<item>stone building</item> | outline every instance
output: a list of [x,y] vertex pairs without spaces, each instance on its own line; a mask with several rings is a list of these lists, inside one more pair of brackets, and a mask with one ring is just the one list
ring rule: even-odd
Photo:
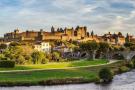
[[74,30],[74,28],[66,28],[64,29],[60,28],[59,30],[59,27],[56,31],[54,27],[51,28],[51,32],[42,31],[44,30],[42,29],[39,31],[32,31],[20,32],[20,30],[18,29],[14,30],[14,32],[6,33],[4,36],[4,40],[7,41],[27,41],[31,42],[40,41],[57,40],[67,40],[65,41],[74,40],[78,40],[82,39],[89,38],[87,30],[87,27],[81,27],[77,26]]
[[34,44],[34,48],[35,50],[40,51],[47,52],[47,53],[51,52],[51,44],[50,46],[49,42],[38,42]]
[[[24,32],[22,32],[18,29],[14,30],[14,32],[6,33],[4,36],[4,40],[1,40],[7,42],[14,41],[18,41],[33,42],[37,42],[41,41],[41,42],[45,41],[50,42],[48,41],[60,40],[67,41],[74,40],[80,42],[91,41],[95,40],[93,41],[100,42],[106,42],[112,44],[123,45],[125,43],[126,39],[122,34],[121,32],[112,34],[110,32],[101,36],[95,35],[93,31],[90,34],[88,31],[86,26],[82,27],[78,26],[75,28],[69,28],[65,27],[64,29],[62,28],[57,28],[57,29],[52,26],[50,32],[47,32],[42,29],[39,30],[41,31],[32,31],[34,30],[28,31],[28,30]],[[127,39],[131,40],[132,38],[135,42],[135,39],[130,36],[127,36]]]
[[116,33],[112,34],[109,32],[108,34],[104,34],[100,39],[102,39],[99,41],[103,41],[114,45],[123,45],[125,42],[125,38],[120,31],[119,33],[118,31],[118,34],[114,34]]

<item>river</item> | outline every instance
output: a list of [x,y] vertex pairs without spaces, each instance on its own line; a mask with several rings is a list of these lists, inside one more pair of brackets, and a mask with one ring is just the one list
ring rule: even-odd
[[132,71],[125,73],[124,73],[120,75],[116,75],[114,78],[112,83],[108,85],[99,85],[92,83],[86,84],[82,84],[66,85],[50,86],[38,86],[22,87],[0,87],[0,90],[135,90],[135,70],[132,70]]

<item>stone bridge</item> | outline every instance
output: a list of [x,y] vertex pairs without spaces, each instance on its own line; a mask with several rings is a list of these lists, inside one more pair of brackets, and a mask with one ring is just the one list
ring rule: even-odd
[[64,52],[63,57],[68,58],[77,58],[75,59],[85,58],[89,56],[90,55],[86,52],[71,52],[69,53],[65,53]]
[[109,58],[112,59],[114,55],[122,55],[123,56],[125,60],[131,60],[135,55],[135,51],[117,51],[119,52],[114,52],[109,54]]
[[[135,51],[116,51],[118,52],[113,52],[108,54],[108,59],[114,59],[112,58],[116,55],[120,55],[123,56],[125,60],[131,60],[135,55]],[[89,54],[86,52],[73,52],[71,53],[65,53],[65,55],[63,55],[63,57],[68,58],[77,58],[75,59],[79,58],[77,59],[81,58],[85,58],[89,57]]]

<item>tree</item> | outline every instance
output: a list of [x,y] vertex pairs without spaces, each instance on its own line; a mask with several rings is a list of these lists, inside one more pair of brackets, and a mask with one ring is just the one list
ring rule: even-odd
[[118,36],[122,36],[122,33],[120,32],[118,32]]
[[20,55],[16,58],[15,63],[18,64],[22,64],[20,65],[25,64],[25,58],[21,55]]
[[92,30],[91,34],[92,38],[94,36],[94,32]]
[[114,52],[119,51],[119,47],[117,46],[113,46],[113,50]]
[[110,69],[108,68],[102,68],[99,72],[99,78],[103,81],[101,82],[107,83],[111,82],[113,78],[113,75]]
[[99,45],[100,56],[102,59],[102,54],[104,53],[105,54],[107,59],[108,59],[109,47],[110,47],[108,43],[102,42],[100,42]]
[[31,55],[25,55],[24,58],[25,58],[25,62],[28,64],[32,64],[32,59]]
[[122,46],[120,46],[119,50],[122,51],[126,50],[126,48]]
[[123,45],[128,49],[131,50],[135,50],[135,44],[131,42],[127,42]]
[[53,60],[58,61],[59,61],[60,57],[60,53],[58,52],[53,52],[52,57]]
[[99,44],[94,41],[90,41],[92,42],[89,41],[88,42],[84,42],[80,44],[80,48],[84,51],[86,51],[86,52],[90,54],[88,55],[92,54],[92,59],[95,60],[95,56],[97,49],[98,51],[99,45]]
[[16,64],[25,64],[26,62],[31,62],[31,58],[30,60],[29,58],[30,61],[28,61],[28,58],[26,60],[26,56],[27,57],[30,57],[33,50],[31,46],[25,45],[12,45],[8,47],[3,53],[5,57],[5,58],[16,61]]
[[0,44],[0,49],[6,49],[7,47],[7,45],[5,44]]
[[127,32],[127,35],[125,39],[126,44],[127,43],[130,42],[129,34]]
[[41,62],[41,64],[45,64],[49,62],[49,59],[47,58],[43,58]]
[[127,48],[128,48],[132,46],[133,45],[135,45],[131,42],[127,42],[123,45]]
[[131,45],[133,46],[130,46],[130,50],[135,51],[135,45]]
[[23,55],[23,50],[21,46],[10,46],[10,47],[6,49],[3,53],[5,56],[6,57],[12,59],[10,60],[15,60],[19,55]]
[[38,51],[34,51],[31,56],[32,58],[33,64],[38,64],[42,62],[42,61],[45,57],[45,53]]
[[32,46],[28,45],[22,45],[21,48],[22,46],[23,54],[26,55],[31,55],[31,54],[33,51]]
[[25,61],[23,49],[21,46],[11,46],[5,50],[3,54],[4,54],[5,58],[9,59],[8,58],[11,60],[15,61],[16,64],[25,64]]
[[54,33],[55,31],[54,27],[52,25],[51,29],[51,33]]
[[5,55],[4,54],[0,54],[0,60],[4,60],[5,59]]
[[79,47],[78,48],[77,46],[73,48],[74,53],[75,52],[77,52],[81,51]]
[[20,46],[21,44],[22,43],[16,42],[11,42],[9,46]]

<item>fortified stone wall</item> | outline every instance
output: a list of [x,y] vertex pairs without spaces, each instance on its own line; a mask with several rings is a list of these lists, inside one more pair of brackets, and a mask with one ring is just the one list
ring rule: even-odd
[[32,31],[20,32],[19,29],[17,29],[13,32],[9,33],[6,33],[4,36],[4,41],[21,41],[19,40],[33,42],[47,40],[63,40],[67,41],[71,40],[86,41],[91,41],[95,40],[97,42],[107,42],[113,44],[121,44],[121,45],[125,43],[125,38],[122,34],[122,33],[119,32],[119,34],[111,34],[110,32],[107,34],[102,35],[104,36],[100,36],[94,35],[94,33],[92,30],[91,35],[87,31],[87,27],[81,27],[77,26],[76,28],[72,28],[58,29],[57,30],[58,31],[54,31],[56,30],[54,27],[51,28],[51,32],[47,32],[42,29],[39,31]]
[[86,32],[87,30],[86,29],[88,28],[84,27],[80,27],[78,26],[74,31],[74,28],[65,28],[64,31],[55,31],[54,27],[53,30],[53,32],[46,32],[42,30],[35,32],[37,31],[32,31],[20,32],[19,29],[17,29],[13,32],[9,33],[6,33],[4,36],[5,39],[11,40],[11,41],[15,39],[16,41],[16,39],[20,40],[18,39],[24,40],[28,40],[26,41],[31,40],[61,40],[59,39],[63,40],[67,40],[74,39],[72,40],[82,39],[82,37],[85,38],[83,37],[87,37],[87,32]]

